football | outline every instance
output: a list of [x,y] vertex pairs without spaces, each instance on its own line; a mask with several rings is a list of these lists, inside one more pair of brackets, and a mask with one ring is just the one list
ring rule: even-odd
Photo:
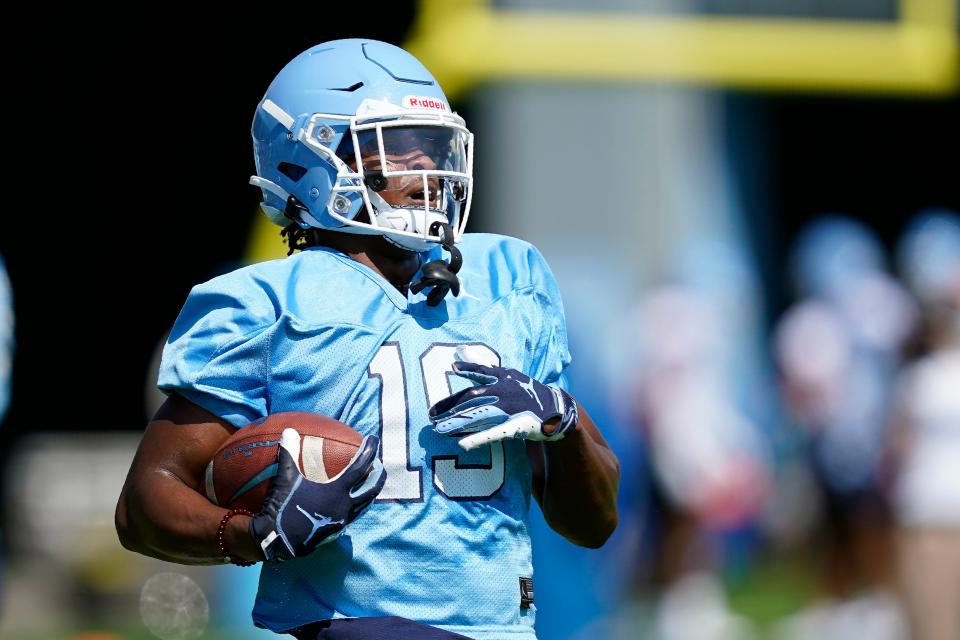
[[292,427],[301,434],[300,468],[307,479],[317,482],[327,482],[334,478],[349,464],[362,441],[362,436],[351,427],[332,418],[307,412],[281,412],[254,422],[239,430],[224,442],[207,466],[205,478],[205,490],[209,501],[226,508],[246,508],[255,513],[260,510],[277,470],[277,456],[281,434],[285,428]]

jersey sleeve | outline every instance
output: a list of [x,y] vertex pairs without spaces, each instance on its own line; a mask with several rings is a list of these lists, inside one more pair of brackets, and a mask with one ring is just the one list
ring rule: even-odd
[[250,282],[243,287],[244,279],[221,277],[193,288],[171,331],[163,352],[157,387],[168,395],[175,392],[238,427],[268,415],[268,383],[271,329],[276,321],[276,313],[268,295]]
[[531,246],[529,260],[530,275],[535,287],[534,298],[537,302],[537,314],[539,318],[539,331],[533,356],[533,372],[532,377],[546,384],[553,384],[567,390],[567,383],[565,371],[572,359],[569,351],[564,310],[558,285],[544,258],[537,249]]

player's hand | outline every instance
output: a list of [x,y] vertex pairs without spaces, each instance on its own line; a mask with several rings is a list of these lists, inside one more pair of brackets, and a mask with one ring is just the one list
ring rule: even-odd
[[[465,389],[442,400],[430,408],[429,415],[437,433],[452,436],[467,434],[459,443],[464,449],[469,450],[481,445],[509,438],[549,441],[559,440],[576,428],[578,417],[576,403],[568,393],[556,387],[545,385],[514,369],[481,365],[470,362],[460,361],[453,364],[455,374],[473,381],[477,386]],[[558,419],[559,423],[545,428],[545,423]]]
[[250,530],[268,561],[281,561],[310,554],[319,546],[334,539],[371,504],[385,483],[386,473],[377,455],[380,440],[375,436],[365,437],[350,464],[337,476],[325,483],[313,482],[304,477],[299,467],[301,437],[295,429],[287,428],[282,433],[278,456],[278,471],[261,511],[251,519]]

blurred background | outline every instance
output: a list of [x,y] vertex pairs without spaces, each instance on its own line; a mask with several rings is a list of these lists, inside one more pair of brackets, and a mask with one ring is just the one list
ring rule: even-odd
[[160,347],[192,285],[250,262],[283,256],[279,230],[258,215],[249,128],[256,105],[279,68],[311,44],[342,37],[372,37],[406,47],[431,69],[476,136],[477,191],[469,229],[520,236],[541,248],[560,282],[570,331],[573,393],[586,405],[622,462],[619,529],[599,552],[576,548],[552,533],[533,508],[538,634],[544,640],[599,638],[706,639],[960,638],[960,120],[957,6],[948,0],[425,0],[365,6],[187,7],[49,10],[14,21],[22,43],[8,54],[8,136],[18,152],[0,236],[0,515],[0,637],[14,639],[264,638],[249,622],[257,569],[184,567],[137,556],[119,547],[112,513],[141,432],[162,399],[154,387]]

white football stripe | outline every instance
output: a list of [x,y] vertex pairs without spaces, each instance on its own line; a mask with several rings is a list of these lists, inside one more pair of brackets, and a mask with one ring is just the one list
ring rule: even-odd
[[331,481],[325,467],[323,455],[323,446],[324,438],[315,436],[304,436],[302,442],[303,447],[302,451],[303,471],[304,476],[310,481],[323,483]]
[[214,481],[213,476],[214,459],[208,464],[205,473],[205,490],[209,501],[216,505],[219,505],[216,496]]

